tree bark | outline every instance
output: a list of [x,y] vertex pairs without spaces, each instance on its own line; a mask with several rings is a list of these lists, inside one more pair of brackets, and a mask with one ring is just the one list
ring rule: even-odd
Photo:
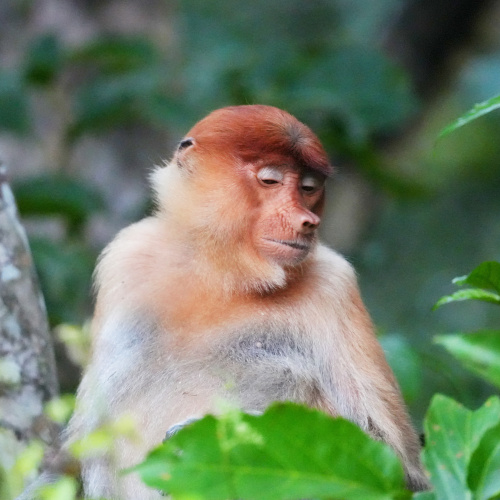
[[53,349],[43,298],[39,289],[25,233],[19,220],[13,195],[7,182],[5,167],[0,165],[0,449],[5,453],[0,453],[0,465],[8,469],[17,451],[29,440],[36,437],[48,442],[52,442],[54,435],[54,427],[43,415],[43,406],[46,401],[58,394],[58,390]]

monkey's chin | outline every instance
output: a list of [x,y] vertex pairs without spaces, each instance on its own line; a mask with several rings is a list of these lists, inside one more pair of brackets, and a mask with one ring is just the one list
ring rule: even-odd
[[264,252],[266,256],[276,263],[282,266],[292,266],[300,264],[307,256],[310,252],[314,245],[314,241],[303,242],[305,241],[267,238],[264,238]]

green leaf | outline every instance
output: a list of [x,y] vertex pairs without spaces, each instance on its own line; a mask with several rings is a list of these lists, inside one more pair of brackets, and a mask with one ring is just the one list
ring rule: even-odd
[[14,465],[11,471],[14,475],[18,474],[24,478],[29,476],[33,471],[38,469],[42,461],[45,450],[44,445],[38,441],[31,441],[18,456]]
[[55,80],[62,68],[64,57],[62,48],[57,37],[52,34],[44,34],[32,42],[28,50],[26,58],[24,73],[26,81],[34,85],[45,86],[49,85]]
[[19,209],[23,216],[36,216],[59,215],[65,218],[71,226],[78,227],[85,223],[89,217],[105,208],[103,197],[95,187],[78,179],[59,173],[53,174],[49,173],[23,179],[13,184],[13,188]]
[[105,75],[88,82],[77,91],[75,98],[74,113],[75,119],[69,133],[69,139],[73,140],[85,132],[101,131],[136,121],[143,121],[150,118],[151,106],[151,100],[157,99],[158,94],[162,94],[165,77],[162,68],[149,68],[143,70],[116,75]]
[[409,498],[410,494],[404,487],[404,475],[400,464],[393,451],[385,444],[372,440],[355,425],[343,419],[334,419],[314,410],[288,403],[273,405],[260,417],[236,413],[225,415],[219,418],[208,416],[187,427],[154,451],[136,469],[148,485],[169,492],[176,499],[201,498],[206,499],[237,498],[266,500],[286,498],[348,498],[352,500],[398,499]]
[[453,400],[442,395],[436,395],[432,400],[424,425],[426,437],[426,444],[423,455],[424,463],[430,474],[436,500],[471,500],[473,493],[468,484],[467,477],[469,467],[473,454],[488,430],[498,425],[500,410],[500,398],[492,397],[479,409],[475,411],[469,410]]
[[459,285],[459,286],[468,285],[475,287],[493,291],[500,295],[500,263],[495,261],[482,262],[479,266],[478,266],[468,275],[463,277],[455,278],[452,283]]
[[179,130],[188,130],[199,118],[194,111],[193,108],[186,104],[183,100],[160,91],[143,97],[141,105],[141,116],[147,122],[160,128],[170,127],[174,127]]
[[336,47],[311,67],[305,78],[296,81],[296,85],[292,87],[289,97],[294,97],[302,106],[330,113],[345,122],[351,140],[355,143],[364,143],[370,134],[391,130],[414,113],[416,109],[416,100],[412,92],[407,75],[399,68],[378,48],[354,44]]
[[500,304],[500,295],[480,289],[475,288],[473,289],[468,289],[460,290],[450,295],[442,297],[434,306],[433,309],[436,309],[441,306],[452,302],[456,302],[468,300],[478,300],[491,303]]
[[444,347],[461,362],[468,369],[496,386],[500,388],[500,331],[481,331],[470,334],[442,335],[435,338],[435,342]]
[[89,292],[93,270],[95,266],[96,253],[80,243],[63,244],[42,238],[31,238],[30,243],[49,317],[51,325],[57,325],[63,322],[77,322],[84,321],[87,317],[91,299]]
[[0,131],[4,130],[10,132],[17,134],[23,134],[29,131],[30,124],[28,100],[28,96],[24,85],[20,78],[17,74],[0,72]]
[[500,95],[499,95],[481,103],[477,104],[470,110],[447,126],[440,132],[439,137],[441,138],[455,130],[480,117],[500,107]]
[[75,500],[77,497],[77,493],[79,488],[77,480],[74,477],[64,476],[53,483],[42,486],[37,492],[37,498],[44,500]]
[[74,410],[75,404],[75,396],[72,394],[65,394],[60,396],[49,401],[45,406],[44,411],[47,416],[53,421],[60,424],[66,424]]
[[478,447],[472,457],[469,473],[469,483],[472,490],[475,491],[475,500],[487,500],[500,495],[500,425],[498,425],[484,434]]
[[125,415],[117,420],[109,423],[105,423],[90,433],[84,436],[83,438],[72,443],[69,448],[72,454],[77,458],[81,460],[90,457],[103,455],[110,450],[114,443],[119,439],[123,439],[137,440],[139,437],[135,423],[132,417]]
[[101,74],[113,74],[126,73],[156,63],[161,59],[159,51],[149,40],[143,37],[108,36],[97,40],[93,40],[89,43],[74,50],[70,57],[71,62],[90,65],[94,68],[98,68]]
[[34,480],[44,457],[45,445],[40,441],[35,440],[24,443],[19,442],[13,432],[4,428],[0,427],[0,448],[2,452],[0,455],[0,499],[5,500],[16,498],[23,490],[26,484]]

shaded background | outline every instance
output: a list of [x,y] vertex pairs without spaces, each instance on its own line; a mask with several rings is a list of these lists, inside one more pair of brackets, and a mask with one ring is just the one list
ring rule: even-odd
[[[358,270],[362,292],[417,423],[435,391],[444,392],[470,406],[477,406],[493,390],[467,373],[431,339],[435,334],[499,326],[500,314],[484,304],[451,305],[432,313],[432,306],[441,295],[452,292],[451,278],[468,272],[483,260],[500,260],[500,113],[493,113],[437,142],[438,130],[476,103],[500,93],[500,2],[480,0],[307,0],[237,2],[226,0],[2,0],[0,10],[0,160],[7,165],[23,219],[28,230],[52,325],[66,323],[83,324],[91,314],[90,280],[97,254],[119,229],[150,211],[146,177],[152,166],[166,160],[186,130],[209,111],[225,105],[259,103],[281,106],[306,123],[319,135],[338,171],[330,185],[328,214],[322,228],[323,239],[346,255]],[[80,372],[58,345],[62,390],[74,390]]]

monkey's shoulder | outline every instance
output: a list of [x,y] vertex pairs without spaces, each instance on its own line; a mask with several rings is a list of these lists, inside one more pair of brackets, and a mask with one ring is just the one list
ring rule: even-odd
[[121,263],[124,260],[132,258],[136,260],[149,259],[154,253],[155,249],[163,249],[168,248],[168,239],[165,232],[162,227],[161,220],[155,217],[147,217],[122,229],[107,246],[102,253],[99,260],[99,264],[109,265],[110,261]]
[[107,246],[99,257],[95,275],[96,287],[99,292],[118,289],[130,292],[140,289],[142,283],[146,282],[149,275],[158,275],[158,270],[165,269],[165,263],[169,261],[169,252],[172,247],[169,241],[167,232],[164,228],[160,219],[153,217],[148,217],[121,230],[117,235]]

